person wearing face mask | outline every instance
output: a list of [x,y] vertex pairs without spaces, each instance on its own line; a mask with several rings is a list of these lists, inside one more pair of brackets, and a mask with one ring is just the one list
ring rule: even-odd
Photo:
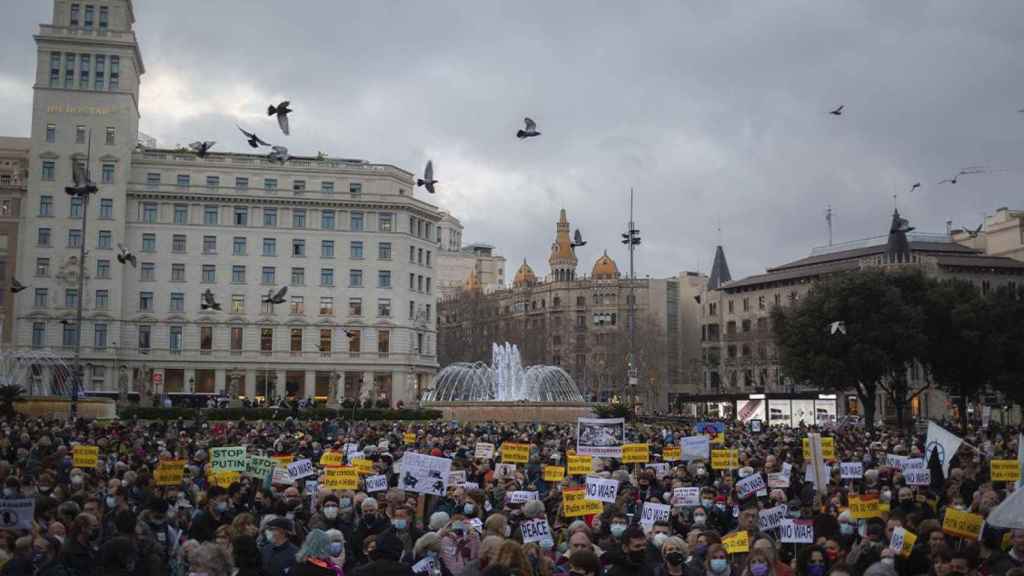
[[214,541],[216,529],[220,526],[228,523],[227,514],[229,507],[227,494],[224,488],[215,485],[208,488],[206,498],[206,504],[200,512],[194,516],[191,524],[189,536],[201,543]]
[[621,548],[621,540],[628,527],[628,520],[626,515],[619,510],[615,510],[609,515],[608,522],[608,533],[610,537],[606,540],[601,540],[601,547],[609,551]]
[[151,498],[145,510],[139,516],[139,521],[147,525],[152,532],[154,541],[158,544],[164,564],[168,563],[176,555],[179,533],[170,523],[168,516],[169,506],[163,498]]
[[410,556],[412,555],[414,546],[420,536],[413,523],[412,519],[414,515],[413,511],[403,506],[399,506],[394,508],[391,524],[396,536],[402,541],[405,554]]
[[657,565],[654,572],[655,576],[684,576],[686,569],[687,545],[680,537],[667,536],[661,539],[661,543],[659,551],[662,562]]
[[702,574],[709,576],[732,576],[732,567],[728,559],[728,555],[721,543],[713,543],[709,544],[705,556],[705,560]]
[[608,550],[602,558],[609,564],[604,576],[654,576],[654,567],[646,562],[647,546],[647,537],[637,525],[624,529],[619,540],[619,546]]
[[99,523],[95,517],[87,512],[83,512],[77,516],[72,524],[68,537],[60,552],[61,563],[69,568],[73,573],[84,576],[92,576],[95,572],[95,566],[99,544],[100,532]]
[[329,547],[330,557],[333,563],[339,567],[345,567],[347,563],[346,544],[345,536],[341,531],[334,529],[329,529],[326,533],[330,541]]
[[441,540],[436,533],[429,532],[416,540],[411,556],[413,568],[413,572],[419,576],[452,576],[451,572],[441,559]]
[[742,576],[776,576],[774,564],[774,559],[764,549],[753,548],[747,556],[745,569],[742,572]]
[[327,531],[336,530],[342,533],[344,542],[351,541],[353,533],[353,525],[351,519],[351,507],[349,507],[350,512],[347,518],[342,514],[342,510],[340,504],[341,499],[337,496],[333,494],[327,494],[322,500],[320,511],[313,515],[309,525],[311,529],[321,529]]
[[[354,534],[354,542],[364,542],[368,536],[378,535],[392,528],[390,520],[383,514],[379,513],[379,506],[377,501],[372,497],[367,497],[358,505],[361,513]],[[362,555],[361,549],[352,549],[351,551],[357,557],[353,559],[359,564],[363,564],[366,560]]]
[[760,535],[752,540],[751,549],[762,550],[770,559],[775,576],[793,576],[793,571],[791,567],[779,559],[778,549],[773,539],[765,535]]
[[662,520],[658,520],[653,524],[649,534],[649,542],[647,548],[647,552],[645,561],[652,566],[657,566],[663,562],[661,550],[665,542],[671,534],[670,524],[666,521]]
[[289,539],[289,534],[292,530],[292,522],[286,518],[277,517],[267,522],[264,527],[264,537],[267,543],[261,550],[262,562],[263,569],[267,576],[285,576],[295,563],[298,549]]
[[478,558],[480,542],[479,535],[465,520],[463,515],[456,513],[446,528],[442,529],[439,533],[441,540],[441,559],[453,574],[460,574],[470,562]]
[[810,545],[801,552],[797,560],[796,576],[824,576],[828,573],[830,565],[824,550],[815,545]]

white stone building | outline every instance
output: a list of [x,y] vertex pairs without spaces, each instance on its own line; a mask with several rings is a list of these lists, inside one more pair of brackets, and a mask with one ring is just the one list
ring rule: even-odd
[[[132,0],[54,1],[53,22],[40,26],[31,133],[30,169],[19,244],[19,279],[29,287],[16,296],[15,347],[49,349],[70,359],[75,351],[77,298],[85,296],[81,349],[86,390],[117,390],[124,382],[142,395],[181,392],[269,398],[282,396],[387,399],[391,404],[415,402],[437,369],[434,275],[442,215],[436,207],[414,197],[414,175],[397,167],[356,160],[298,157],[280,165],[259,154],[212,153],[203,160],[188,151],[139,147],[139,82],[145,70],[133,26],[135,20]],[[87,162],[99,190],[85,208],[63,190],[71,184],[72,162]],[[87,249],[85,290],[78,294],[78,253],[82,241]],[[138,268],[117,261],[119,243],[136,253]],[[261,302],[267,293],[287,286],[286,303],[274,305]],[[222,310],[201,310],[202,293],[209,288]]]
[[443,212],[443,217],[440,223],[441,231],[440,243],[438,255],[437,287],[441,298],[453,297],[463,288],[470,284],[478,287],[485,293],[505,289],[505,258],[495,253],[496,248],[492,245],[480,242],[463,245],[462,240],[463,227],[459,220],[447,212]]

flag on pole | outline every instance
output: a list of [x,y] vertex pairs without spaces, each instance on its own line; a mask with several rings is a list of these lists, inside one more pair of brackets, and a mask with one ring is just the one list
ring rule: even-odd
[[[1018,443],[1018,455],[1017,453],[1018,464],[1021,468],[1022,472],[1024,472],[1024,433],[1019,434]],[[1017,482],[1016,487],[1019,491],[1024,484],[1024,473],[1022,473],[1020,478]]]
[[926,461],[931,458],[932,452],[937,452],[937,456],[942,467],[943,477],[948,477],[950,462],[952,458],[964,441],[952,433],[946,430],[934,422],[929,421],[926,439],[925,449]]

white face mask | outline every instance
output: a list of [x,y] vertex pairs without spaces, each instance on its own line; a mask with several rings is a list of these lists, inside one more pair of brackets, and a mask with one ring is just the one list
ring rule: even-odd
[[338,507],[334,506],[328,506],[323,508],[323,512],[325,517],[332,520],[338,516]]
[[264,536],[267,541],[268,542],[273,543],[274,539],[274,531],[272,530],[265,530]]

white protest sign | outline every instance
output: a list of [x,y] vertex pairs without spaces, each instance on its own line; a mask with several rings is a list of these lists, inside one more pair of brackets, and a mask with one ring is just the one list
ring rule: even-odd
[[366,477],[364,481],[366,493],[385,491],[388,489],[388,481],[386,475],[375,475]]
[[924,460],[920,458],[911,459],[909,458],[900,462],[900,468],[901,472],[905,473],[910,470],[921,470],[926,469],[926,464]]
[[508,498],[509,503],[520,504],[533,500],[539,500],[539,493],[535,491],[513,491],[508,493],[507,500]]
[[762,532],[778,528],[782,520],[786,518],[788,510],[787,505],[783,504],[778,506],[760,511],[759,516],[759,527]]
[[448,484],[451,485],[460,486],[464,484],[466,480],[466,470],[457,470],[449,472]]
[[736,483],[736,487],[737,495],[741,498],[745,498],[757,492],[766,488],[766,484],[763,477],[759,472],[745,477]]
[[619,484],[618,480],[592,477],[586,477],[586,499],[603,501],[601,502],[615,503]]
[[[814,482],[814,470],[812,464],[807,464],[805,468],[805,482]],[[827,481],[832,477],[830,476],[832,467],[827,464],[823,464],[824,473]]]
[[474,458],[479,459],[491,459],[494,455],[495,447],[493,443],[486,443],[480,442],[476,444],[475,449]]
[[751,433],[760,433],[762,430],[762,424],[761,420],[750,420]]
[[31,530],[33,525],[35,502],[35,498],[16,498],[12,499],[0,499],[0,528],[12,530]]
[[862,462],[841,462],[840,465],[841,479],[858,479],[863,478],[863,466]]
[[305,491],[310,497],[310,514],[314,514],[318,499],[317,497],[319,490],[319,484],[317,480],[307,480],[305,483]]
[[[479,486],[478,483],[474,482],[464,482],[462,486],[463,487],[465,491],[474,490],[479,490]],[[489,504],[489,500],[487,503]]]
[[272,473],[272,479],[271,481],[273,485],[291,485],[294,479],[291,477],[287,468],[279,467],[275,467]]
[[440,573],[439,559],[431,556],[427,556],[412,566],[411,570],[413,574],[431,574]]
[[451,469],[452,459],[437,457],[411,452],[406,452],[402,459],[402,470],[398,487],[406,491],[443,496],[446,492],[448,479]]
[[902,527],[897,527],[893,529],[889,547],[889,548],[898,553],[902,553],[906,532],[906,530]]
[[889,467],[898,469],[902,470],[903,463],[907,458],[903,456],[892,454],[886,453],[886,465]]
[[683,461],[702,460],[708,460],[710,457],[710,438],[705,435],[700,435],[696,436],[690,436],[682,438],[681,443],[681,455],[680,459]]
[[780,541],[783,543],[797,543],[810,544],[814,542],[814,537],[813,520],[807,520],[783,518],[780,523],[779,527]]
[[519,524],[522,534],[524,544],[535,542],[540,542],[546,540],[553,540],[549,526],[546,517],[534,520],[525,520]]
[[695,486],[691,487],[681,487],[673,490],[672,504],[687,507],[695,507],[700,505],[700,487]]
[[309,476],[316,474],[315,468],[309,459],[304,459],[288,464],[287,469],[290,476],[294,481]]
[[514,463],[497,463],[495,466],[495,477],[500,479],[515,478],[516,466]]
[[656,521],[663,520],[669,520],[671,508],[668,504],[661,504],[649,502],[644,502],[642,510],[640,523],[649,529]]
[[646,464],[645,468],[655,469],[656,478],[663,478],[667,477],[670,473],[670,467],[668,463],[657,463],[653,464]]
[[789,488],[790,484],[790,478],[788,474],[779,473],[768,473],[768,486],[771,488]]
[[911,469],[905,471],[903,474],[904,479],[909,486],[929,486],[931,483],[930,471],[926,469]]

